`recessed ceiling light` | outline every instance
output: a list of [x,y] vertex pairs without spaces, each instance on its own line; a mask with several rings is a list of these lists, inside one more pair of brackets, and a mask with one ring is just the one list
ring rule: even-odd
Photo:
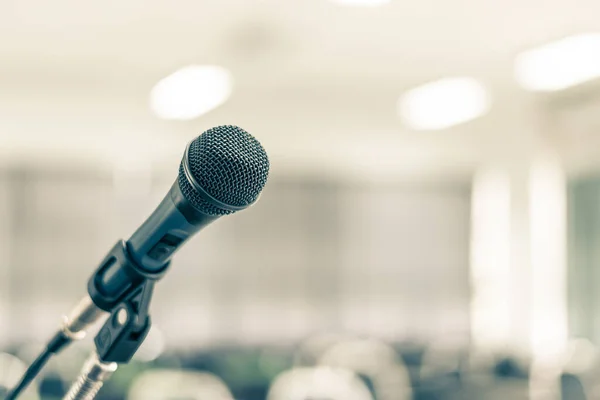
[[600,77],[600,33],[588,33],[568,37],[522,53],[515,59],[515,73],[517,81],[526,89],[534,91],[558,91]]
[[333,2],[341,5],[352,6],[358,6],[369,7],[380,6],[391,2],[391,0],[330,0]]
[[456,77],[454,78],[446,78],[428,83],[413,89],[402,96],[398,103],[398,112],[406,125],[417,130],[439,130],[463,123],[476,118],[484,114],[488,111],[490,104],[489,96],[484,86],[475,79],[468,77]]
[[222,67],[214,66],[187,66],[164,78],[155,85],[150,94],[150,104],[152,109],[160,118],[176,120],[188,120],[196,118],[210,111],[224,103],[230,96],[232,89],[232,79],[230,73]]

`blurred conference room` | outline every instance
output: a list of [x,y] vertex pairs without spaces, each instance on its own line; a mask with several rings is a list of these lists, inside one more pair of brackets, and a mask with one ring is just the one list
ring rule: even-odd
[[[167,275],[157,283],[150,309],[153,328],[131,362],[121,365],[96,396],[100,400],[394,400],[498,399],[567,400],[600,399],[600,192],[600,2],[591,0],[504,0],[316,0],[76,1],[6,0],[0,3],[0,397],[6,395],[60,324],[61,319],[87,291],[87,280],[116,240],[128,237],[152,213],[173,183],[187,143],[214,125],[238,125],[260,140],[270,159],[269,180],[257,203],[245,211],[223,217],[197,234],[174,257]],[[21,398],[25,399],[62,399],[94,346],[94,332],[51,360]]]

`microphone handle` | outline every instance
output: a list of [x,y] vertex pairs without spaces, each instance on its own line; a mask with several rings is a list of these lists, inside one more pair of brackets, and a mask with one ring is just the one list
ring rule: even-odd
[[78,378],[63,398],[63,400],[93,400],[105,382],[117,369],[117,363],[112,362],[107,363],[100,360],[96,352],[93,352],[90,357],[86,361]]

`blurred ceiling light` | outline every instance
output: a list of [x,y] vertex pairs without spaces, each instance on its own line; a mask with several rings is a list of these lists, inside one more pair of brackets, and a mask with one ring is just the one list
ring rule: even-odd
[[522,53],[515,59],[515,73],[517,81],[527,90],[536,91],[558,91],[600,77],[600,33],[588,33],[568,37]]
[[232,91],[232,76],[226,69],[216,66],[194,66],[185,67],[162,79],[153,88],[150,95],[150,102],[152,110],[161,118],[176,120],[191,120],[209,112],[222,104],[228,99]]
[[356,6],[371,7],[380,6],[391,2],[391,0],[330,0],[333,2],[341,5],[352,6]]
[[398,112],[406,125],[417,130],[439,130],[463,123],[476,118],[484,114],[488,111],[490,104],[489,96],[484,86],[475,79],[467,77],[454,77],[434,81],[413,89],[402,96],[398,103]]
[[510,299],[514,289],[512,283],[510,254],[511,250],[511,195],[510,178],[506,170],[487,167],[477,172],[473,180],[471,206],[471,223],[470,270],[472,291],[471,306],[471,333],[474,345],[479,348],[502,349],[511,344],[511,303],[507,301],[499,301],[498,299]]

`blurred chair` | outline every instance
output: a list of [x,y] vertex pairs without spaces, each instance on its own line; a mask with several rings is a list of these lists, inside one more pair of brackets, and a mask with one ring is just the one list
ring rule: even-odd
[[298,348],[295,353],[294,362],[296,366],[305,366],[309,367],[317,365],[323,355],[328,349],[341,342],[349,339],[348,337],[340,334],[330,333],[322,333],[310,337],[303,342]]
[[[10,388],[17,384],[20,378],[27,368],[26,364],[18,358],[8,353],[0,353],[0,398],[3,398]],[[38,383],[36,379],[22,396],[22,400],[39,400],[40,398],[38,391]]]
[[600,350],[587,340],[579,339],[571,342],[566,357],[559,380],[561,399],[568,400],[585,400],[600,399],[600,382],[598,378],[600,375]]
[[[530,400],[529,381],[529,370],[530,360],[523,355],[511,354],[497,354],[491,359],[492,363],[492,369],[490,372],[488,360],[483,364],[478,364],[473,362],[469,365],[471,378],[469,382],[475,389],[485,393],[486,399],[493,400],[504,400],[508,398],[512,400]],[[481,372],[475,375],[476,370]],[[493,377],[493,381],[489,379]]]
[[314,368],[297,368],[284,372],[277,377],[272,384],[267,396],[267,400],[374,400],[368,388],[362,380],[350,370],[325,367],[316,367]]
[[174,370],[154,370],[144,372],[137,378],[133,382],[129,390],[127,400],[179,400],[183,399],[190,400],[234,400],[230,391],[220,378],[212,374],[203,372],[184,371]]
[[412,399],[412,390],[409,372],[402,362],[394,348],[384,342],[368,339],[355,339],[337,343],[324,353],[320,360],[320,365],[334,367],[345,368],[353,371],[366,379],[372,387],[374,397],[378,400],[405,400]]
[[[472,398],[466,393],[468,390],[465,383],[465,379],[469,370],[469,351],[459,344],[452,341],[440,341],[430,344],[423,355],[419,379],[419,387],[415,389],[417,393],[415,397],[419,400],[463,399]],[[478,371],[479,376],[485,371],[491,380],[492,378],[492,365],[485,369],[479,364]]]
[[44,399],[55,398],[62,398],[69,388],[68,383],[55,371],[48,371],[43,373],[40,380],[39,387],[40,396]]
[[282,372],[293,367],[292,356],[293,350],[289,348],[244,346],[225,347],[214,347],[201,352],[189,351],[184,354],[180,354],[181,364],[188,370],[196,370],[210,372],[220,377],[226,384],[236,399],[253,400],[264,400],[271,384],[272,380]]
[[419,381],[416,399],[421,400],[433,399],[437,400],[446,399],[501,400],[508,399],[515,400],[528,399],[528,390],[527,373],[515,356],[504,356],[499,358],[493,352],[480,349],[466,348],[458,343],[440,341],[431,345],[424,355]]

